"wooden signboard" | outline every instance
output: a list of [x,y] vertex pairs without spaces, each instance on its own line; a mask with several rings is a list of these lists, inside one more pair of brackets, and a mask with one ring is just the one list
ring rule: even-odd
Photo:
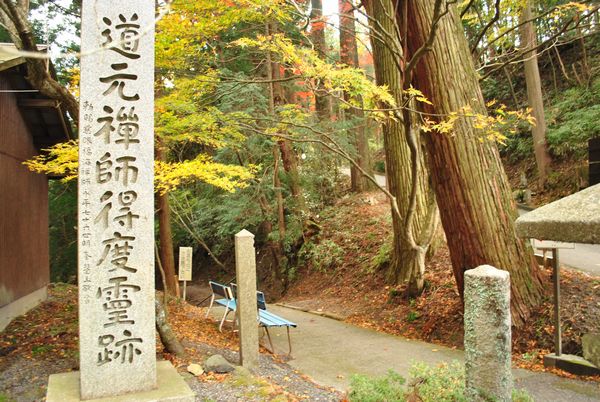
[[179,270],[178,272],[179,276],[179,280],[184,282],[183,291],[183,299],[186,300],[186,289],[187,281],[192,281],[192,255],[193,247],[179,247]]
[[179,281],[192,281],[192,253],[193,247],[179,247]]

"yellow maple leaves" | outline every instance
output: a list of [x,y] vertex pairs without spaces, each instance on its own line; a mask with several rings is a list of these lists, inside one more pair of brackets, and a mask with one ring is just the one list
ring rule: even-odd
[[[246,187],[253,178],[257,170],[256,166],[245,167],[214,162],[209,156],[201,154],[192,160],[180,162],[155,162],[155,190],[163,194],[191,182],[200,181],[214,186],[228,192],[233,192],[237,189]],[[52,147],[45,149],[43,153],[23,163],[32,171],[56,177],[61,177],[64,182],[76,179],[78,170],[78,141],[70,141],[65,143],[60,143]]]

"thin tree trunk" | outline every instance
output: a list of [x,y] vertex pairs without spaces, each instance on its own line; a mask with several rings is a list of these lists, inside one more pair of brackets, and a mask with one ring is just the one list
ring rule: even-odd
[[168,352],[175,354],[177,357],[182,358],[186,356],[186,353],[184,348],[177,338],[168,322],[166,309],[158,297],[155,297],[155,305],[156,327],[163,345],[164,345]]
[[[585,45],[584,36],[581,29],[581,25],[578,24],[577,27],[578,41],[581,48],[581,52],[582,58],[581,62],[582,66],[582,75],[584,79],[585,88],[589,88],[591,77],[591,72],[588,61],[587,50]],[[579,19],[575,22],[579,23]]]
[[[275,278],[280,282],[283,282],[281,262],[284,256],[284,241],[286,233],[284,202],[279,174],[279,166],[281,143],[285,144],[284,140],[280,140],[273,146],[272,153],[274,161],[273,176],[273,188],[275,193],[277,206],[277,216],[279,240],[277,243],[273,243],[270,247],[277,264],[273,273]],[[282,101],[283,92],[280,84],[275,82],[275,78],[279,76],[279,65],[272,62],[270,51],[267,55],[267,74],[271,82],[269,85],[269,113],[275,120],[275,107],[278,101]],[[266,27],[268,33],[272,33],[274,29],[269,23]]]
[[[429,167],[450,251],[454,274],[461,296],[464,288],[464,271],[486,264],[509,271],[511,278],[511,304],[513,325],[522,326],[530,314],[531,308],[539,303],[543,292],[542,279],[531,248],[527,243],[516,236],[514,224],[518,214],[511,196],[511,190],[495,143],[480,139],[485,135],[473,127],[471,120],[467,118],[459,118],[451,135],[437,132],[431,133],[427,138],[426,145],[429,152]],[[485,104],[463,29],[455,7],[450,5],[450,14],[441,18],[436,36],[430,49],[418,63],[415,70],[415,84],[434,105],[424,107],[424,112],[444,114],[455,112],[468,105],[475,113],[486,114]],[[407,1],[409,54],[413,54],[429,39],[436,0]]]
[[278,219],[279,246],[281,251],[283,251],[283,244],[286,232],[286,228],[284,210],[284,202],[281,189],[281,182],[279,176],[279,155],[276,146],[273,150],[274,165],[273,176],[273,185],[275,190],[277,203]]
[[568,82],[572,83],[573,81],[571,77],[569,77],[564,64],[562,60],[558,46],[553,46],[556,54],[558,63],[559,63],[560,69],[564,77]]
[[553,88],[556,93],[558,92],[558,87],[557,80],[556,69],[553,58],[553,55],[549,52],[547,55],[550,61],[552,74],[553,84]]
[[[396,198],[400,214],[392,213],[394,239],[391,260],[387,275],[389,282],[400,283],[407,280],[409,293],[418,294],[422,291],[424,283],[425,256],[437,214],[434,196],[429,185],[428,173],[422,151],[418,160],[419,172],[417,179],[417,196],[414,214],[413,236],[422,249],[413,247],[406,233],[406,217],[409,211],[412,182],[411,152],[408,145],[404,124],[400,121],[390,119],[382,127],[386,160],[386,172],[389,192]],[[368,13],[373,21],[377,21],[377,25],[372,27],[372,35],[371,39],[376,76],[378,85],[387,85],[390,91],[395,97],[398,104],[403,104],[404,100],[402,76],[395,59],[394,50],[400,52],[400,42],[384,43],[376,36],[383,31],[390,33],[397,32],[397,25],[394,16],[394,6],[391,0],[372,0],[366,3]]]
[[[323,11],[322,0],[311,0],[311,15],[310,13],[311,25],[310,38],[316,51],[322,59],[326,58],[325,24],[323,17]],[[315,94],[315,108],[320,121],[327,121],[330,117],[330,99],[328,95],[322,92],[324,88],[317,82]]]
[[507,67],[505,66],[504,65],[503,70],[504,72],[507,80],[512,98],[513,99],[514,107],[517,108],[519,107],[519,103],[515,92],[514,87],[512,80],[512,77]]
[[529,21],[520,27],[521,47],[534,49],[524,54],[524,62],[525,76],[529,106],[532,110],[532,113],[536,120],[536,124],[532,129],[534,152],[537,166],[539,183],[543,187],[546,182],[550,169],[551,158],[548,149],[546,138],[546,125],[540,76],[537,56],[536,51],[537,41],[532,20],[531,0],[526,0],[521,16],[522,21]]
[[[170,206],[168,198],[168,194],[164,194],[156,193],[157,212],[159,224],[159,244],[160,242],[159,252],[162,265],[166,278],[167,287],[164,291],[174,296],[177,296],[177,284],[175,268],[174,252],[172,240],[172,235],[170,219]],[[156,145],[156,159],[162,161],[166,161],[166,156],[161,144]]]
[[[295,202],[295,208],[299,211],[303,211],[305,207],[304,199],[302,194],[298,169],[298,159],[289,140],[280,139],[277,142],[281,155],[283,166],[289,181],[290,190]],[[275,107],[286,103],[285,92],[284,88],[279,80],[282,79],[280,63],[272,62],[269,53],[268,58],[268,74],[271,81],[270,88],[270,112],[275,119]],[[270,34],[274,34],[277,29],[274,23],[267,25],[267,29]]]
[[[354,8],[350,0],[339,0],[338,4],[339,8],[340,22],[340,59],[341,63],[354,68],[359,68],[359,64],[354,12]],[[357,162],[364,171],[371,175],[373,174],[371,163],[368,140],[368,135],[366,121],[362,110],[352,108],[345,112],[345,116],[351,117],[354,121],[353,134],[353,142],[357,157]],[[356,168],[352,165],[351,170],[351,189],[355,192],[361,192],[366,191],[372,188],[370,181]],[[361,96],[355,98],[359,105],[363,104]],[[349,95],[345,92],[344,99],[349,100]]]

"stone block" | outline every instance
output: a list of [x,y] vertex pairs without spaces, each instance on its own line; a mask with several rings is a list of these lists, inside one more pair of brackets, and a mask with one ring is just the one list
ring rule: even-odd
[[582,337],[583,353],[585,359],[590,362],[594,365],[600,370],[600,334],[586,334]]
[[224,373],[228,373],[234,371],[234,366],[227,361],[222,355],[217,354],[207,358],[203,366],[205,371],[209,372]]
[[591,363],[580,356],[565,354],[558,356],[554,354],[549,354],[544,356],[543,361],[545,367],[556,368],[563,370],[572,374],[588,376],[595,375],[600,375],[600,369],[596,367]]
[[578,243],[600,244],[600,183],[586,189],[536,209],[518,218],[516,222],[517,234],[522,237]]
[[[157,387],[153,389],[145,391],[95,399],[87,399],[86,402],[157,402],[161,401],[168,402],[194,402],[196,397],[194,393],[172,365],[167,361],[161,361],[157,363]],[[71,372],[51,375],[49,379],[48,388],[46,399],[47,402],[78,402],[82,401],[80,391],[80,372]]]

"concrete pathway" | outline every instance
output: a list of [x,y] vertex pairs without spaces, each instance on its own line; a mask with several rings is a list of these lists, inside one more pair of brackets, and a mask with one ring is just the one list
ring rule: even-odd
[[[298,328],[292,330],[292,359],[288,362],[291,366],[313,378],[317,383],[343,391],[347,390],[351,375],[358,373],[374,376],[385,374],[388,369],[393,369],[406,378],[412,361],[420,361],[432,364],[464,359],[462,351],[381,333],[324,317],[280,306],[270,305],[270,310],[298,324]],[[515,387],[526,389],[538,401],[567,401],[571,402],[600,401],[600,384],[567,379],[547,373],[535,373],[520,369],[514,369]],[[277,353],[287,352],[287,338],[284,330],[275,328],[271,330]]]

